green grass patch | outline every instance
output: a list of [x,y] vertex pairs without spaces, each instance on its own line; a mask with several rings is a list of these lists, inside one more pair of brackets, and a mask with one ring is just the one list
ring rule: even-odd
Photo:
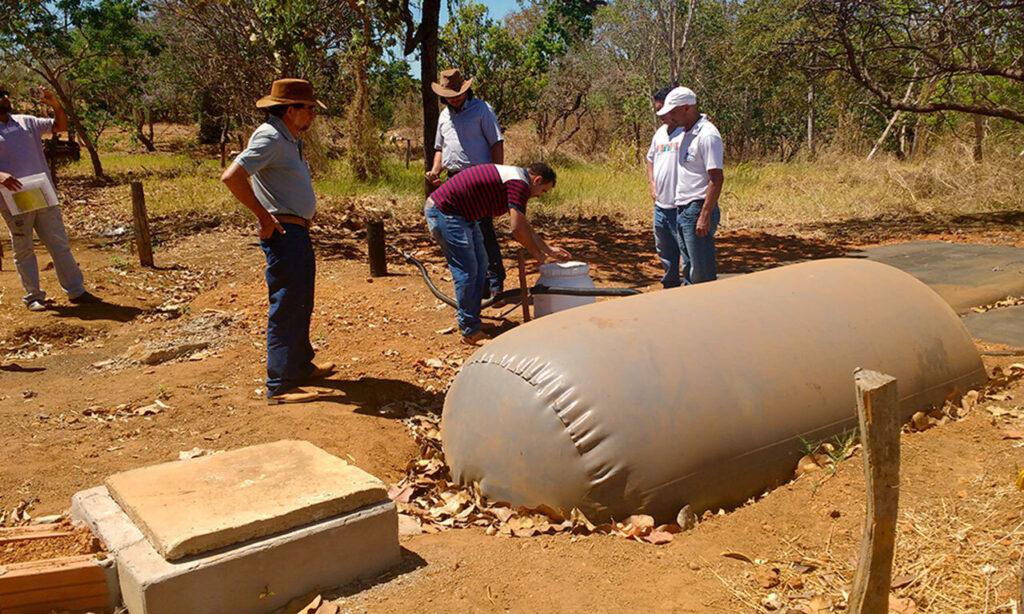
[[645,167],[625,172],[598,165],[574,165],[564,168],[557,168],[557,186],[531,207],[547,215],[564,215],[578,217],[606,215],[616,218],[645,219],[651,215],[653,204],[650,200]]

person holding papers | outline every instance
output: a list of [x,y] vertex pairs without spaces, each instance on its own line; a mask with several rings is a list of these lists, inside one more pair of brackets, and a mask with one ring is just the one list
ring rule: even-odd
[[[67,130],[67,118],[54,93],[41,87],[41,101],[54,109],[54,119],[14,114],[9,92],[0,85],[0,189],[0,211],[10,230],[15,264],[26,294],[22,299],[30,311],[46,310],[45,293],[40,287],[38,266],[33,244],[33,231],[39,236],[49,252],[60,284],[72,304],[97,303],[101,301],[85,289],[82,273],[71,252],[61,214],[55,202],[52,180],[42,148],[41,138],[46,135]],[[21,181],[41,174],[45,176],[45,182],[35,178],[28,187]],[[24,205],[31,203],[31,208],[25,212],[18,207],[19,202]],[[42,187],[32,188],[36,183],[43,183]],[[50,198],[41,198],[42,193]],[[26,194],[31,187],[33,192]]]

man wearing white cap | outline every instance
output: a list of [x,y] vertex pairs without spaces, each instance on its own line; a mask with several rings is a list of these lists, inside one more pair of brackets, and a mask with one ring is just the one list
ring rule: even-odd
[[[646,166],[650,195],[654,203],[653,226],[656,252],[665,272],[661,280],[664,289],[674,288],[681,285],[680,264],[682,239],[679,233],[675,200],[675,194],[677,179],[677,162],[679,146],[685,132],[683,128],[673,124],[667,117],[660,117],[663,123],[654,134],[646,159]],[[655,92],[652,100],[655,114],[663,107],[667,95],[674,88],[666,87]]]
[[675,201],[679,231],[682,238],[682,271],[683,285],[716,280],[715,248],[714,237],[720,218],[718,201],[724,183],[723,162],[723,144],[719,131],[697,107],[696,94],[686,87],[676,87],[668,94],[658,115],[685,130],[678,149]]

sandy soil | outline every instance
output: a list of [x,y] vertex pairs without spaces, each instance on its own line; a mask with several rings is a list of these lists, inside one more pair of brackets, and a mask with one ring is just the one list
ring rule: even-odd
[[[268,407],[263,400],[265,296],[262,255],[250,230],[226,227],[168,236],[156,251],[157,270],[140,269],[126,242],[78,239],[74,247],[91,289],[109,304],[74,308],[61,294],[51,267],[42,276],[54,304],[43,314],[24,310],[8,247],[0,274],[0,424],[0,510],[11,511],[28,499],[34,516],[63,512],[76,491],[98,485],[110,473],[173,459],[190,450],[224,450],[287,438],[306,439],[392,484],[400,481],[419,452],[396,408],[406,401],[439,413],[445,389],[461,360],[473,353],[450,332],[455,313],[431,296],[413,266],[390,257],[388,277],[370,279],[358,226],[317,229],[318,287],[312,337],[320,358],[340,363],[340,372],[325,383],[326,400],[308,405]],[[386,575],[324,594],[340,601],[343,611],[637,611],[716,612],[765,611],[827,612],[843,606],[860,542],[865,490],[859,452],[834,467],[804,476],[739,509],[712,515],[668,544],[656,546],[607,535],[513,538],[467,529],[402,537],[403,564]],[[1024,514],[1014,481],[1024,462],[1020,441],[1022,381],[1013,379],[959,419],[923,432],[904,434],[901,508],[893,608],[901,612],[1008,612],[1017,595],[1024,542]],[[1019,220],[995,221],[961,234],[933,225],[893,230],[887,223],[853,234],[823,227],[723,233],[720,243],[723,273],[738,273],[788,261],[840,255],[853,245],[922,237],[1022,245]],[[659,274],[648,229],[603,219],[541,221],[541,227],[593,267],[597,284],[655,290]],[[419,252],[443,287],[451,289],[439,253],[419,226],[388,230],[403,249]],[[208,343],[182,357],[151,365],[136,362],[150,349],[173,348],[198,338]],[[506,318],[487,321],[494,333],[517,326],[521,313],[514,309]],[[987,357],[989,371],[1023,359]],[[72,228],[87,211],[67,210]],[[441,359],[443,367],[427,366],[428,358]],[[40,247],[41,266],[50,262]]]

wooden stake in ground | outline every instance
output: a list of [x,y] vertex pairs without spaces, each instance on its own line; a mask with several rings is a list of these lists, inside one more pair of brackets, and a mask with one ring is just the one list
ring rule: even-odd
[[898,507],[901,423],[896,379],[891,376],[873,371],[857,369],[854,375],[857,398],[857,408],[863,453],[867,492],[866,516],[859,560],[850,594],[848,611],[855,614],[887,613],[892,569]]
[[148,222],[143,187],[141,182],[133,181],[131,185],[134,224],[136,241],[140,262],[144,266],[154,267],[150,232]]
[[387,269],[385,249],[385,244],[384,225],[383,221],[369,221],[366,226],[366,233],[371,277],[381,277],[387,275]]
[[517,254],[518,262],[518,272],[520,288],[520,296],[523,313],[524,322],[528,322],[531,320],[529,304],[529,291],[527,284],[525,267],[526,259],[524,250],[519,249]]

